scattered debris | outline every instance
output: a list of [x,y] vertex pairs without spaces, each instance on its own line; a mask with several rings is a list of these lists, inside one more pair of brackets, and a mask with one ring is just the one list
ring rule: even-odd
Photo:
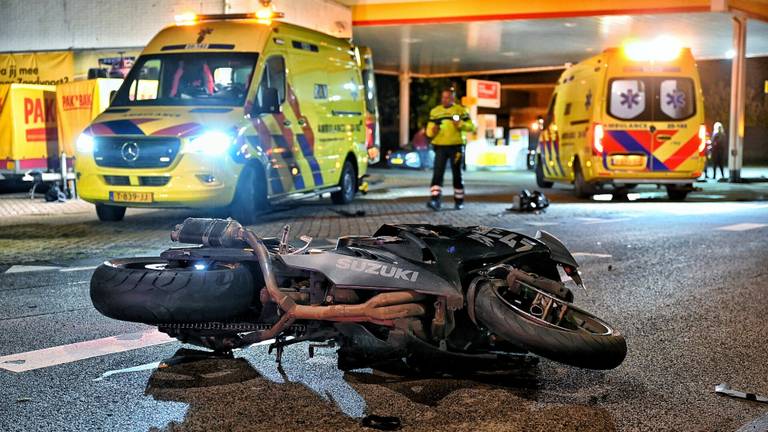
[[29,397],[19,397],[16,402],[19,403],[30,402],[33,400]]
[[608,266],[608,271],[612,271],[613,269],[613,267],[610,263]]
[[760,402],[768,403],[768,397],[766,396],[757,395],[753,393],[747,393],[731,389],[729,385],[725,383],[715,386],[715,393],[726,395],[731,397]]
[[329,210],[330,210],[340,215],[347,217],[365,217],[367,213],[363,210],[358,210],[354,212],[351,212],[346,210],[329,208]]
[[61,190],[58,184],[53,184],[44,195],[45,201],[50,202],[66,202],[67,198],[66,194]]
[[392,416],[388,416],[368,415],[362,419],[362,426],[365,427],[381,430],[392,431],[401,429],[402,425],[401,420],[397,417]]
[[549,200],[544,194],[539,191],[530,191],[526,189],[513,197],[513,206],[506,210],[511,211],[524,212],[535,211],[540,211],[549,206]]

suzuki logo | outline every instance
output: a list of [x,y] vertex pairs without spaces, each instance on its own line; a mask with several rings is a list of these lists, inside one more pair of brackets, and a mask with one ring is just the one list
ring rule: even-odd
[[349,270],[396,279],[399,279],[412,282],[416,282],[419,276],[419,272],[405,269],[394,266],[367,261],[349,258],[339,258],[336,263],[336,268],[344,270]]
[[135,142],[125,142],[121,148],[121,155],[124,161],[129,162],[133,162],[137,160],[139,156],[139,145]]

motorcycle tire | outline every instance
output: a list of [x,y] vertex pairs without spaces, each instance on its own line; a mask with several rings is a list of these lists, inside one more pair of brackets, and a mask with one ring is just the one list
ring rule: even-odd
[[571,330],[538,321],[513,308],[501,296],[495,287],[485,285],[480,288],[475,301],[475,313],[478,320],[493,333],[509,342],[519,345],[540,356],[562,363],[583,368],[604,370],[614,368],[621,364],[627,354],[627,346],[623,335],[600,319],[583,311],[578,311],[603,326],[606,332],[599,334],[581,330]]
[[150,324],[194,323],[224,321],[243,316],[250,310],[255,294],[253,279],[248,269],[239,263],[210,263],[210,267],[202,270],[190,265],[186,267],[170,266],[168,261],[158,258],[130,258],[111,260],[101,265],[95,270],[91,280],[90,293],[92,303],[99,312],[108,317],[120,320]]

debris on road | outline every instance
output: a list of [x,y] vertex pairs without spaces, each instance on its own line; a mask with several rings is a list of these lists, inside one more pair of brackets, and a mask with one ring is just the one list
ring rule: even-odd
[[16,402],[19,403],[30,402],[33,400],[29,397],[19,397]]
[[549,200],[544,194],[539,191],[530,191],[525,189],[513,197],[513,204],[511,208],[507,209],[509,211],[523,212],[540,211],[549,206]]
[[397,417],[392,416],[388,416],[368,415],[362,419],[362,426],[365,427],[381,430],[392,431],[401,429],[402,425],[401,420]]
[[740,391],[731,389],[729,385],[725,383],[715,386],[715,393],[726,395],[731,397],[760,402],[768,403],[768,397]]
[[329,210],[333,211],[333,212],[342,216],[349,217],[365,217],[367,213],[363,210],[358,210],[354,212],[351,212],[346,210],[329,208]]

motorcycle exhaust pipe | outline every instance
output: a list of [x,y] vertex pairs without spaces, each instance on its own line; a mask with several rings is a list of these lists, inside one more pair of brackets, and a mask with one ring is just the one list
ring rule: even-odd
[[176,225],[170,236],[172,241],[181,243],[200,244],[210,247],[234,247],[241,248],[247,245],[238,234],[245,228],[235,220],[227,219],[197,218],[187,218],[182,224]]

